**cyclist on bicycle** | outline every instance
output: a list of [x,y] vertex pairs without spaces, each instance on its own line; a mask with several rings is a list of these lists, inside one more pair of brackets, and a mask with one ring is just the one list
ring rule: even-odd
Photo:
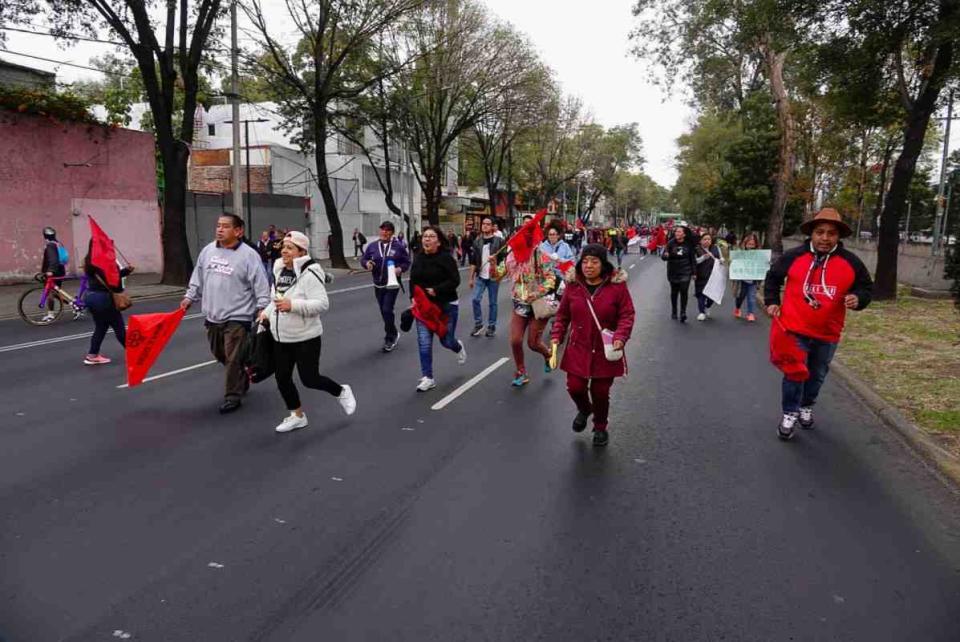
[[[52,227],[48,226],[43,228],[43,235],[45,242],[41,271],[47,278],[53,277],[55,278],[66,276],[66,265],[63,259],[67,257],[66,250],[58,240],[56,234],[56,230]],[[54,320],[57,316],[52,312],[53,306],[52,298],[47,304],[48,310],[42,321],[47,322]]]

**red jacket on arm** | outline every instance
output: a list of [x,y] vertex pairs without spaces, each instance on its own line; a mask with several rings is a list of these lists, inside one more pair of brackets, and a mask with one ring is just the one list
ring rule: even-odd
[[764,305],[781,305],[781,322],[785,329],[793,333],[833,343],[839,342],[845,321],[846,309],[843,299],[849,294],[855,294],[859,300],[857,310],[863,310],[872,300],[872,281],[866,267],[858,257],[839,244],[831,254],[819,257],[812,251],[809,241],[787,252],[771,267],[765,279]]
[[635,311],[626,282],[626,273],[621,270],[599,286],[592,296],[581,281],[568,282],[552,326],[551,339],[562,344],[569,328],[570,332],[560,366],[563,371],[585,378],[607,378],[623,376],[625,369],[625,359],[613,362],[606,360],[602,339],[587,303],[590,298],[601,327],[614,331],[614,339],[626,343],[630,337],[635,319]]

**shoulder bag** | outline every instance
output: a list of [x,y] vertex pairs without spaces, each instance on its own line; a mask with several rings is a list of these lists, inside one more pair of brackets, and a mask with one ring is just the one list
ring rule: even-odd
[[586,299],[587,305],[595,322],[602,339],[604,349],[604,353],[607,360],[613,362],[619,361],[624,358],[623,349],[614,349],[614,332],[610,330],[602,328],[591,302],[591,295],[587,292]]

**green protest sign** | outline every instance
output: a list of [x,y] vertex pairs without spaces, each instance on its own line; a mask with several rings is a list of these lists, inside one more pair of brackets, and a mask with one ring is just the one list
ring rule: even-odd
[[730,280],[739,280],[759,281],[764,279],[769,268],[771,257],[771,250],[730,250]]

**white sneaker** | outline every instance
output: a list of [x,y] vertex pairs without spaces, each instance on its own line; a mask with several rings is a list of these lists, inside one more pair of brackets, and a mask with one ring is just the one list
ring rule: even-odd
[[707,318],[705,313],[701,313],[697,315],[697,320],[702,322],[703,321],[707,320],[705,319]]
[[459,365],[464,365],[467,360],[467,353],[464,345],[462,341],[458,341],[460,346],[460,350],[457,354],[457,361]]
[[283,420],[274,430],[279,433],[284,433],[299,429],[307,426],[308,424],[307,418],[305,414],[298,417],[295,413],[291,413],[288,417]]
[[342,385],[342,392],[338,397],[338,401],[346,414],[351,415],[355,412],[357,404],[355,397],[350,386],[346,385]]
[[784,414],[780,423],[778,426],[778,437],[782,440],[786,441],[792,439],[794,432],[794,428],[798,419],[798,415],[793,413]]
[[416,388],[418,392],[423,392],[427,391],[436,387],[435,379],[428,377],[422,377],[419,382]]
[[58,317],[52,313],[48,312],[48,313],[44,315],[41,319],[42,324],[43,323],[48,323],[53,321]]

